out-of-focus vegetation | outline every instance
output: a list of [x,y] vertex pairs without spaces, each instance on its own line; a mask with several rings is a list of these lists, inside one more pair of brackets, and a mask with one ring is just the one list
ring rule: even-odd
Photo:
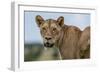
[[58,49],[52,48],[47,48],[47,50],[44,49],[43,45],[39,43],[34,43],[36,44],[30,43],[31,44],[27,43],[29,44],[24,44],[24,60],[25,62],[29,61],[27,62],[32,61],[36,61],[49,60],[59,60],[60,59]]

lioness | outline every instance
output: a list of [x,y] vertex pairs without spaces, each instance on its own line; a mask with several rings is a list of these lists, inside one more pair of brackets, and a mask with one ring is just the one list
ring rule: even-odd
[[82,32],[78,27],[74,26],[69,26],[64,24],[64,17],[62,16],[60,16],[57,20],[51,19],[44,20],[40,15],[37,15],[36,18],[36,24],[37,22],[39,29],[40,27],[40,32],[43,39],[44,46],[47,47],[57,47],[60,51],[62,59],[76,59],[80,58],[80,51],[79,46],[80,48],[79,43],[79,42],[81,35]]

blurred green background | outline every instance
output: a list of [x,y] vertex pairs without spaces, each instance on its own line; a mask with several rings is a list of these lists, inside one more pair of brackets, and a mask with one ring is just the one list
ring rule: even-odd
[[29,61],[27,62],[32,61],[37,61],[50,60],[59,60],[60,59],[59,54],[59,53],[58,49],[54,48],[50,48],[44,49],[43,45],[39,43],[26,43],[28,44],[24,44],[24,60],[25,62]]

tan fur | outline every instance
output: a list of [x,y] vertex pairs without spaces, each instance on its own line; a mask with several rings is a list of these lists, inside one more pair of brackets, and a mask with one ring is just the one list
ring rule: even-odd
[[81,32],[82,31],[78,28],[74,26],[70,26],[64,25],[61,32],[61,35],[56,44],[57,44],[58,49],[59,48],[63,59],[74,59],[78,58],[76,59],[80,58],[79,54],[79,50],[78,46],[79,48],[78,44]]
[[[62,17],[60,17],[56,20],[51,19],[45,20],[40,16],[38,14],[36,17],[36,21],[40,29],[41,34],[43,39],[44,44],[46,44],[45,46],[48,47],[52,47],[53,43],[54,45],[54,46],[58,48],[60,51],[62,58],[63,59],[77,59],[81,58],[80,51],[81,51],[80,47],[81,48],[83,49],[82,47],[84,46],[82,45],[89,44],[91,43],[89,43],[90,41],[88,40],[88,43],[85,43],[86,40],[87,42],[87,38],[89,34],[90,35],[87,31],[87,29],[86,29],[82,32],[78,27],[74,26],[72,26],[64,25],[64,17],[60,16]],[[84,38],[82,37],[85,37],[85,40],[83,40]],[[88,52],[85,54],[89,54]],[[49,46],[48,44],[45,43],[49,43]],[[88,56],[83,57],[85,58]]]
[[80,48],[80,52],[81,58],[90,58],[90,27],[86,27],[83,31],[81,35],[81,37],[79,42]]

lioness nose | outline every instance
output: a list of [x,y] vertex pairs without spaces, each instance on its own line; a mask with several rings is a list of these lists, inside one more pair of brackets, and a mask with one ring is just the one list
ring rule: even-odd
[[51,37],[45,37],[46,40],[51,40]]

